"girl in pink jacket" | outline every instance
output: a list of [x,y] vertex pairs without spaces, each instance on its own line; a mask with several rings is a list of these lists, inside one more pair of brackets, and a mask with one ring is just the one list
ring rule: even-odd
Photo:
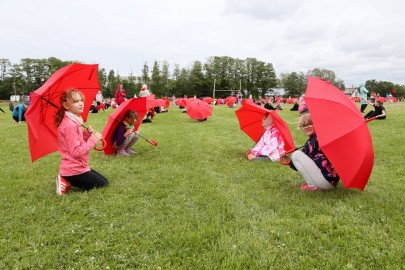
[[58,129],[58,143],[59,152],[62,157],[59,172],[56,181],[56,193],[63,196],[69,189],[71,185],[85,190],[89,190],[98,187],[103,187],[108,185],[108,180],[103,176],[88,166],[88,161],[90,149],[93,148],[102,137],[100,133],[95,131],[89,126],[84,130],[82,130],[83,121],[80,115],[84,109],[84,96],[78,89],[68,89],[61,95],[60,100],[61,105],[55,116],[55,124]]
[[262,121],[262,125],[265,129],[263,134],[253,149],[249,150],[246,156],[248,160],[265,160],[278,161],[281,153],[284,149],[284,141],[282,138],[281,134],[278,130],[273,123],[273,119],[269,113],[264,115]]

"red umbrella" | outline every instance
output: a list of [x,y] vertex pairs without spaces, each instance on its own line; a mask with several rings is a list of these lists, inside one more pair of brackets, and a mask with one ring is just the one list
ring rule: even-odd
[[202,120],[212,115],[213,108],[205,102],[197,99],[196,100],[188,101],[186,107],[186,112],[192,120],[193,119]]
[[340,90],[328,82],[312,77],[308,77],[308,86],[305,94],[305,98],[316,132],[320,148],[331,162],[340,177],[345,188],[355,188],[363,190],[367,183],[373,167],[374,155],[371,136],[366,121],[354,103]]
[[180,98],[176,100],[175,103],[180,107],[185,107],[186,105],[186,100],[182,98]]
[[255,103],[252,98],[247,98],[249,99],[243,99],[242,101],[242,105],[247,102],[252,104],[256,104]]
[[164,107],[166,103],[166,101],[162,99],[154,99],[153,102],[153,107],[159,107],[163,106]]
[[148,110],[148,101],[147,97],[142,97],[140,98],[132,98],[123,102],[113,113],[109,116],[108,121],[103,130],[102,135],[106,142],[104,149],[105,155],[110,155],[115,153],[115,148],[113,148],[111,140],[114,132],[119,123],[123,120],[123,116],[127,110],[133,110],[137,112],[140,121],[136,121],[134,129],[137,131],[145,115]]
[[168,98],[166,97],[162,98],[163,101],[164,99],[165,104],[164,102],[164,107],[167,108],[170,106],[170,102]]
[[60,96],[67,88],[74,88],[78,89],[85,95],[84,110],[82,114],[83,121],[86,121],[90,107],[96,95],[100,88],[98,81],[98,64],[82,64],[74,63],[64,67],[53,73],[49,79],[39,88],[33,92],[31,103],[25,115],[27,121],[29,145],[32,162],[43,156],[49,154],[58,150],[57,129],[54,125],[54,116],[60,105]]
[[234,105],[236,101],[236,98],[232,96],[230,96],[225,99],[225,103],[230,107]]
[[204,100],[202,101],[209,103],[207,104],[211,104],[213,102],[213,98],[211,97],[206,97],[202,99]]
[[187,98],[189,99],[185,99],[186,105],[185,105],[187,109],[187,106],[190,106],[190,104],[197,101],[202,101],[200,99],[196,98]]
[[241,130],[243,131],[256,143],[259,141],[265,130],[265,129],[262,125],[262,120],[265,114],[269,113],[272,117],[274,125],[275,125],[281,134],[283,138],[285,146],[285,150],[288,151],[294,149],[294,143],[289,129],[287,125],[278,114],[276,110],[268,110],[260,106],[248,101],[242,103],[242,107],[235,111],[240,125]]

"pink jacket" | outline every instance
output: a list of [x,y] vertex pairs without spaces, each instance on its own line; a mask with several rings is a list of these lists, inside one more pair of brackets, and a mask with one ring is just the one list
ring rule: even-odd
[[280,133],[278,129],[273,125],[269,127],[268,127],[260,139],[257,143],[255,147],[251,150],[251,153],[256,155],[267,156],[272,160],[270,161],[278,161],[279,159],[280,154],[284,149],[284,142]]
[[88,165],[89,152],[98,142],[94,140],[89,140],[89,136],[82,131],[82,127],[78,125],[66,116],[65,115],[58,129],[58,142],[59,144],[58,148],[59,152],[62,157],[59,172],[60,175],[65,176],[69,176],[78,175],[90,171],[90,167]]

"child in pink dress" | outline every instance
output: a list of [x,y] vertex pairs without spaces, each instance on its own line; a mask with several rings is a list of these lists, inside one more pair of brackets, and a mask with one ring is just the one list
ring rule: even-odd
[[247,160],[265,160],[278,161],[281,153],[284,149],[284,142],[282,137],[279,131],[275,126],[272,119],[271,115],[268,113],[263,116],[262,124],[265,129],[265,131],[255,146],[247,155]]

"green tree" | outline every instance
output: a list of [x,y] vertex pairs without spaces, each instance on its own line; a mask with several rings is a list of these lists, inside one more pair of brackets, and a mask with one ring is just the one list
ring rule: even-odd
[[180,74],[178,75],[177,82],[177,90],[179,94],[176,96],[185,96],[183,95],[191,96],[192,93],[189,90],[189,80],[188,82],[189,76],[189,70],[185,68],[183,68],[180,70]]
[[189,92],[188,90],[189,95],[194,96],[194,95],[199,96],[203,96],[207,95],[207,89],[205,81],[205,77],[203,71],[203,66],[201,62],[199,61],[195,61],[192,66],[189,77],[189,83],[188,81],[189,87]]
[[299,73],[295,72],[291,72],[293,73],[289,73],[281,74],[281,86],[285,89],[285,93],[284,96],[298,97],[305,93],[305,92],[307,85],[307,76],[302,72]]
[[314,68],[313,70],[309,70],[307,73],[308,76],[310,76],[323,79],[324,80],[329,81],[334,85],[340,89],[344,91],[345,90],[345,86],[343,80],[337,78],[334,71],[326,69]]
[[150,83],[149,70],[149,68],[146,61],[141,72],[142,73],[141,78],[141,83],[148,84]]
[[160,71],[160,67],[158,62],[156,61],[155,60],[152,71],[152,75],[149,87],[148,88],[158,97],[162,96],[163,93],[162,88]]
[[48,77],[55,72],[61,68],[72,63],[72,61],[63,61],[55,57],[50,57],[47,59],[48,65]]
[[118,83],[119,83],[116,77],[115,76],[114,70],[110,70],[107,77],[107,84],[105,90],[105,97],[114,97],[115,95],[115,91],[117,88]]
[[169,85],[170,75],[169,68],[169,64],[167,61],[163,61],[162,65],[161,80],[161,87],[163,95],[164,96],[168,96],[170,91],[169,90]]
[[11,64],[9,60],[10,59],[1,58],[0,61],[0,65],[1,79],[2,83],[4,81],[4,77],[6,76],[8,68],[12,65]]
[[170,91],[171,95],[174,95],[178,97],[182,94],[180,89],[179,82],[181,72],[180,68],[178,64],[175,64],[174,67],[172,75],[172,81],[170,81],[168,87],[168,91]]

